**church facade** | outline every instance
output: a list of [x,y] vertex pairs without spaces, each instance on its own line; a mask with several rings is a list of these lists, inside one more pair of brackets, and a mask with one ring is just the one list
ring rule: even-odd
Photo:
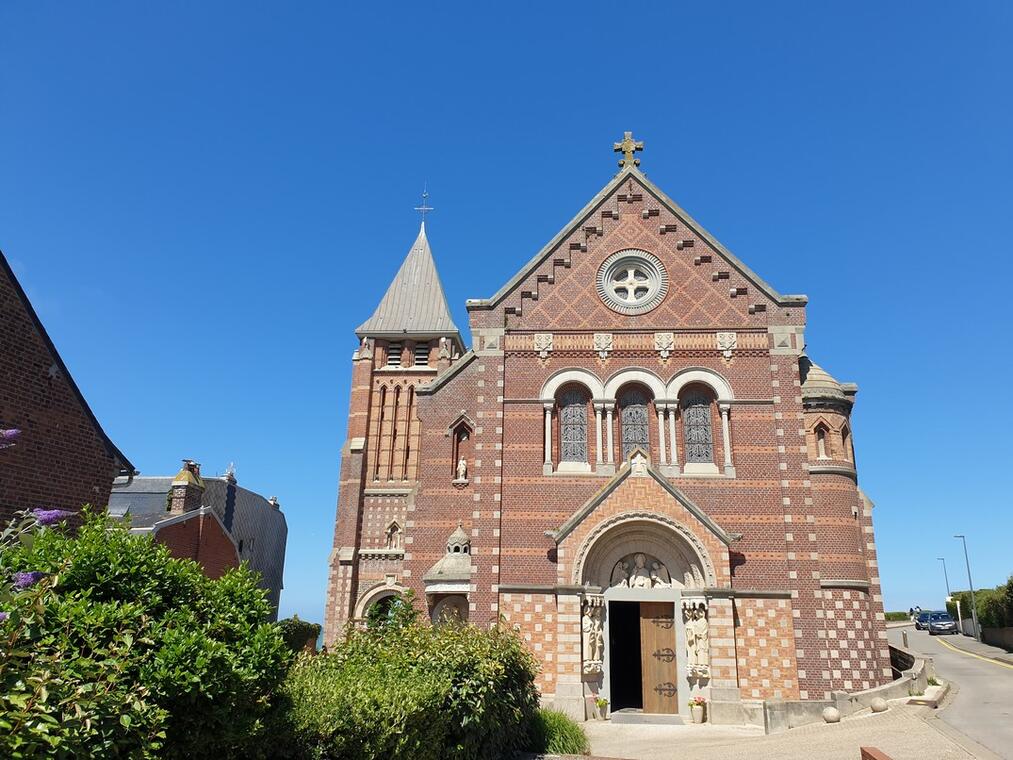
[[325,641],[410,589],[434,623],[452,615],[483,627],[500,620],[521,632],[539,662],[542,698],[577,717],[589,716],[602,696],[613,713],[687,714],[690,697],[707,697],[713,718],[735,721],[758,699],[823,700],[836,691],[860,691],[891,680],[870,503],[859,488],[849,420],[858,387],[837,381],[808,357],[805,338],[807,297],[779,294],[645,177],[634,154],[643,146],[625,134],[619,173],[492,297],[467,301],[472,347],[467,350],[449,313],[424,226],[374,315],[359,327],[326,606]]

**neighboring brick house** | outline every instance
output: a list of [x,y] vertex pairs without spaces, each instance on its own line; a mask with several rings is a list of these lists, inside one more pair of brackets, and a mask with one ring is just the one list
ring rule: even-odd
[[857,387],[835,381],[804,354],[807,297],[779,295],[642,174],[632,154],[642,146],[625,135],[621,170],[564,228],[491,298],[467,301],[473,348],[466,352],[448,311],[424,227],[374,315],[356,330],[360,345],[353,358],[348,437],[342,452],[337,516],[326,607],[325,640],[331,642],[370,608],[410,589],[435,621],[450,613],[482,626],[501,618],[519,629],[539,660],[542,698],[579,717],[604,695],[616,719],[640,712],[686,715],[689,696],[709,697],[712,719],[733,722],[758,714],[750,700],[823,700],[837,690],[858,691],[891,679],[870,503],[858,487],[849,418]]
[[113,479],[120,475],[130,476],[135,469],[104,432],[78,388],[3,254],[0,252],[0,429],[17,429],[22,432],[15,445],[0,451],[0,522],[5,524],[17,510],[41,507],[78,511],[86,504],[105,508]]
[[239,485],[232,468],[220,477],[201,476],[199,463],[185,459],[181,471],[172,477],[142,476],[118,479],[114,484],[109,502],[110,514],[118,518],[129,517],[132,530],[139,533],[151,533],[156,540],[168,545],[175,556],[193,559],[202,564],[210,577],[218,577],[227,569],[244,561],[261,576],[260,586],[266,590],[276,616],[282,588],[288,524],[275,496],[268,499]]

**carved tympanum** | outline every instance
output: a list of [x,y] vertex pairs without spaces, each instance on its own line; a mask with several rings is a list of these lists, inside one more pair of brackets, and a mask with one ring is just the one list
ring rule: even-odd
[[610,585],[614,587],[645,588],[659,588],[670,587],[672,583],[668,569],[662,562],[651,556],[640,552],[626,556],[617,562],[611,574]]

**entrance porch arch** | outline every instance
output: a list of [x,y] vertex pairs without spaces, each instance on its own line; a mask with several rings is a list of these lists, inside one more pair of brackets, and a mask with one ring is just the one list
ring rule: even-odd
[[573,584],[583,586],[596,586],[605,589],[613,585],[613,574],[619,562],[632,555],[642,554],[660,562],[669,573],[672,587],[681,588],[718,585],[713,561],[703,544],[687,527],[665,515],[643,511],[625,513],[606,519],[590,532],[577,552],[573,568]]

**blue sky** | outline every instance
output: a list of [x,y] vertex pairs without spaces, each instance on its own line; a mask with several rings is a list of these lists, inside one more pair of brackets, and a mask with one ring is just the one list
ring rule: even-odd
[[469,4],[360,4],[255,2],[101,3],[7,2],[0,10],[0,242],[82,390],[111,437],[145,474],[171,474],[184,456],[198,459],[213,474],[235,461],[241,485],[281,499],[290,528],[282,613],[321,620],[355,327],[372,311],[416,234],[418,195],[425,181],[431,192],[430,240],[458,323],[466,326],[465,298],[490,296],[604,184],[616,170],[611,143],[629,129],[646,142],[642,169],[780,292],[809,294],[809,351],[833,376],[861,385],[853,425],[863,487],[873,500],[887,608],[939,607],[944,586],[937,557],[946,556],[954,587],[967,585],[957,533],[967,533],[976,585],[997,585],[1013,570],[1010,554],[1013,442],[1009,393],[1013,147],[1013,7],[1008,3],[809,3],[501,4],[491,12]]

